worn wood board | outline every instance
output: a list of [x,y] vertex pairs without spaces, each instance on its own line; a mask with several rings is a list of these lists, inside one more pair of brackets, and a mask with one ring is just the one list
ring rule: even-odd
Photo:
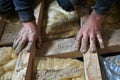
[[84,62],[84,67],[86,80],[103,80],[102,77],[100,66],[98,55],[98,53],[91,53],[88,51],[87,53],[83,54]]
[[[6,26],[6,23],[4,21],[0,20],[0,40],[1,40],[2,35]],[[1,17],[0,16],[0,18],[1,18]]]
[[0,46],[7,45],[13,44],[12,43],[16,37],[22,26],[21,22],[18,20],[16,20],[16,21],[8,23],[6,25],[5,31],[3,33],[2,37],[0,41]]
[[[74,51],[75,39],[76,38],[66,38],[68,39],[63,39],[50,41],[46,42],[43,43],[42,46],[41,50],[39,54],[41,55],[39,56],[47,56],[64,57],[66,57],[64,58],[69,57],[73,58],[80,57],[83,55],[78,51],[79,52]],[[108,31],[108,34],[105,33],[103,39],[105,44],[105,48],[103,49],[98,48],[98,53],[101,54],[106,54],[115,52],[119,52],[120,50],[120,30],[117,30],[113,31],[109,32],[111,33],[110,35]],[[112,36],[108,38],[106,36]]]
[[29,52],[23,51],[25,50],[21,51],[21,52],[18,57],[18,58],[14,72],[12,76],[12,80],[31,80],[32,68],[33,63],[36,51],[35,46],[35,44],[34,44],[31,51]]
[[[71,57],[76,54],[76,53],[77,52],[70,54],[68,53],[73,52],[74,52],[74,45],[73,44],[75,43],[75,39],[73,38],[70,38],[66,39],[62,39],[51,41],[44,42],[42,45],[42,47],[38,52],[38,56],[48,56],[61,57],[65,57],[66,58],[71,56]],[[81,54],[79,52],[77,54]]]

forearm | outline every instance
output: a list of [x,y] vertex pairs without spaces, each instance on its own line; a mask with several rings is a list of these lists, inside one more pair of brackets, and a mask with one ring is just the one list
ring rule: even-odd
[[95,6],[92,7],[93,9],[96,13],[104,15],[104,14],[108,13],[108,12],[112,5],[116,0],[97,0]]
[[14,6],[15,4],[15,9],[18,13],[19,17],[22,22],[31,21],[35,20],[34,13],[32,6],[32,4],[31,0],[13,0]]

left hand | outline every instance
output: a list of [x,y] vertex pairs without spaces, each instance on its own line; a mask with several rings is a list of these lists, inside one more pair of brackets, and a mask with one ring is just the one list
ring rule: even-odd
[[32,46],[35,42],[36,41],[38,41],[38,43],[37,43],[40,48],[41,42],[41,37],[37,29],[37,27],[35,21],[30,21],[32,22],[23,22],[23,27],[20,31],[16,39],[14,40],[13,47],[15,49],[15,53],[18,54],[25,46],[25,50],[28,51],[30,51]]
[[75,50],[79,50],[80,47],[80,51],[83,53],[86,53],[88,49],[88,41],[89,43],[89,48],[90,52],[95,52],[96,50],[96,43],[95,45],[96,41],[96,37],[97,38],[101,48],[104,48],[104,46],[101,34],[101,25],[104,19],[104,15],[97,14],[97,13],[93,11],[89,17],[83,25],[79,31],[76,38]]

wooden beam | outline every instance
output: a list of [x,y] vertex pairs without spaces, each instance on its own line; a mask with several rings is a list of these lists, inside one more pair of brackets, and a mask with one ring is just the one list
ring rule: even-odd
[[87,53],[83,54],[84,62],[84,67],[86,80],[103,80],[102,77],[100,66],[99,60],[98,57],[98,53],[91,53],[88,51]]
[[14,72],[12,76],[12,80],[31,80],[32,67],[35,55],[36,52],[35,43],[32,47],[32,48],[31,52],[26,52],[25,50],[21,51],[18,57],[18,58]]
[[2,36],[2,35],[6,26],[6,23],[3,21],[1,15],[0,17],[0,41]]
[[6,26],[0,41],[0,46],[2,46],[11,45],[16,37],[18,33],[22,27],[22,23],[18,20],[20,19],[17,20],[17,18],[14,22],[6,23]]
[[[57,40],[49,41],[42,43],[42,47],[40,51],[38,51],[39,55],[37,56],[46,56],[57,57],[61,57],[65,58],[69,57],[73,58],[82,57],[82,53],[79,52],[81,51],[75,51],[74,48],[75,38],[68,38],[66,39],[61,39]],[[109,39],[104,39],[104,42],[108,44],[105,44],[105,48],[104,49],[98,48],[97,47],[99,54],[105,55],[103,54],[110,54],[114,52],[120,52],[120,37],[119,37],[120,35],[120,29],[118,32],[114,32],[112,33],[112,37],[108,40]],[[117,38],[118,38],[118,40],[116,40]],[[116,38],[113,37],[118,37]],[[119,36],[116,36],[117,35]]]

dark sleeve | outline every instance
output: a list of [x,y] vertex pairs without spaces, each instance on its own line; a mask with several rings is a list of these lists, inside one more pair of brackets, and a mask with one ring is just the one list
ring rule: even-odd
[[32,6],[32,1],[30,0],[13,0],[14,6],[15,4],[15,9],[18,13],[20,20],[23,22],[35,20],[34,13]]
[[82,5],[83,7],[86,3],[86,0],[57,0],[58,4],[65,10],[68,11],[72,11],[81,7]]
[[92,7],[95,12],[99,14],[106,14],[109,10],[111,7],[113,3],[115,3],[116,0],[97,0],[95,6]]

